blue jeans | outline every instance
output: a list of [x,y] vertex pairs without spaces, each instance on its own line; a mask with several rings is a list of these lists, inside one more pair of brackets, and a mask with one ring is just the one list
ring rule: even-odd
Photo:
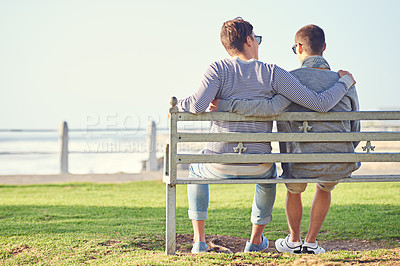
[[[272,219],[272,211],[276,194],[276,184],[258,184],[257,183],[252,207],[251,220],[252,224],[263,225],[269,224]],[[188,213],[191,220],[206,220],[208,216],[209,194],[209,184],[187,184],[189,207]],[[189,177],[200,178],[218,178],[222,179],[245,178],[276,178],[277,175],[275,163],[265,174],[254,176],[247,176],[217,175],[209,170],[206,164],[191,164],[190,168]]]

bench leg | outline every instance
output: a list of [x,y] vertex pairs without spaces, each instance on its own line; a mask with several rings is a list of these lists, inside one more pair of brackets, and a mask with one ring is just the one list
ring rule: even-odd
[[175,254],[176,250],[176,186],[175,184],[171,185],[170,184],[166,184],[166,254],[170,254],[171,255]]

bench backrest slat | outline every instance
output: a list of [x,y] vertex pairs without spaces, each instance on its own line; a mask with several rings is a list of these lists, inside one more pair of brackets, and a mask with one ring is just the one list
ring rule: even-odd
[[256,142],[286,141],[307,142],[316,142],[316,140],[320,140],[333,142],[354,141],[400,141],[400,132],[387,132],[383,133],[371,132],[349,133],[345,132],[329,133],[316,133],[308,132],[306,133],[177,133],[176,137],[179,142]]
[[182,164],[195,163],[275,163],[285,162],[298,163],[310,163],[315,162],[319,163],[338,162],[400,162],[400,154],[396,153],[367,153],[363,154],[359,153],[343,154],[345,153],[329,153],[319,154],[314,153],[310,154],[214,154],[210,155],[190,154],[180,154],[177,156],[178,162]]
[[235,113],[219,112],[212,112],[200,114],[194,114],[183,112],[177,112],[173,111],[177,116],[177,121],[306,121],[330,121],[353,120],[400,120],[400,111],[369,111],[347,112],[329,112],[325,113],[311,112],[286,112],[277,116],[265,117],[246,117]]
[[[279,178],[275,179],[214,179],[192,178],[179,178],[176,184],[256,184],[254,183],[260,184],[284,183],[288,180]],[[398,182],[400,178],[400,175],[357,175],[350,178],[344,178],[339,180],[339,182],[344,183],[372,182]],[[318,179],[313,179],[291,179],[291,183],[317,183],[322,181]]]

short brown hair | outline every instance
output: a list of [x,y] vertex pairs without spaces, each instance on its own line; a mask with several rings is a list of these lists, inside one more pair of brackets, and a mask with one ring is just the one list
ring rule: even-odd
[[298,30],[295,36],[295,42],[298,43],[302,44],[302,46],[306,53],[312,55],[321,55],[324,49],[325,39],[324,31],[319,27],[315,25],[310,24],[310,25],[305,26]]
[[236,54],[244,51],[244,45],[247,41],[247,37],[250,36],[253,38],[251,35],[253,31],[253,26],[248,22],[239,17],[236,18],[225,22],[222,27],[220,37],[221,37],[221,41],[223,45],[228,52],[228,53],[232,53]]

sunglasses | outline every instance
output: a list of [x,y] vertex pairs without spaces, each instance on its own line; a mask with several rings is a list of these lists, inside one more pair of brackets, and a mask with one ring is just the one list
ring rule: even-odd
[[296,44],[292,46],[292,52],[293,50],[294,54],[297,54],[296,49],[298,44],[301,45],[303,44],[300,43],[296,43]]
[[259,46],[261,44],[262,40],[262,36],[253,35],[255,36],[253,37],[255,37],[258,44]]

